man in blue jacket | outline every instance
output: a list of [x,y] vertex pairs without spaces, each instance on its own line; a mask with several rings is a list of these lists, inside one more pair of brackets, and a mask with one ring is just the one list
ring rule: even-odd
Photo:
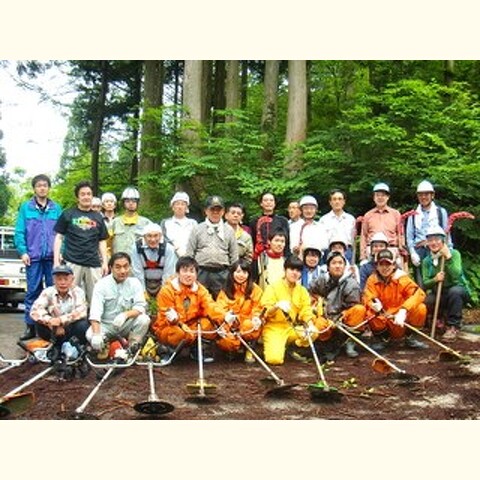
[[53,265],[53,246],[55,234],[54,227],[61,213],[61,207],[50,199],[48,197],[51,184],[50,178],[43,174],[35,176],[31,181],[34,192],[34,196],[20,206],[15,229],[15,244],[18,252],[26,268],[27,290],[25,298],[25,318],[26,328],[19,340],[27,340],[36,336],[35,323],[30,314],[31,307],[44,288],[53,285],[52,271]]

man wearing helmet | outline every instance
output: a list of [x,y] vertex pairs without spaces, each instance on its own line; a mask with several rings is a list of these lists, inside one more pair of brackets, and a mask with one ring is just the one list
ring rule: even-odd
[[173,246],[177,259],[180,257],[185,255],[189,236],[195,225],[197,225],[197,221],[186,216],[189,211],[190,201],[189,195],[186,192],[178,191],[173,196],[170,201],[170,206],[173,212],[173,216],[162,221],[161,224],[165,239]]
[[137,211],[140,198],[139,191],[133,187],[127,187],[123,192],[121,198],[124,209],[124,213],[114,219],[112,224],[113,240],[113,253],[122,252],[130,253],[131,252],[136,240],[140,238],[142,229],[151,221],[145,217],[139,215]]
[[415,279],[419,285],[423,287],[422,270],[421,265],[422,261],[427,255],[429,251],[427,244],[426,233],[429,228],[435,226],[446,228],[448,220],[448,215],[446,210],[438,205],[434,202],[435,192],[433,185],[429,181],[423,180],[418,184],[416,192],[419,203],[416,208],[416,215],[407,218],[406,227],[406,241],[414,271]]
[[463,306],[468,297],[465,278],[463,274],[462,261],[460,253],[457,249],[450,249],[446,243],[446,232],[438,225],[429,228],[426,233],[426,238],[429,254],[422,260],[422,267],[423,283],[428,294],[426,301],[429,313],[433,311],[436,295],[436,291],[439,286],[439,282],[442,282],[439,313],[440,318],[445,316],[446,330],[442,337],[443,341],[454,341],[461,327]]
[[303,254],[304,245],[315,243],[323,250],[328,247],[326,236],[322,232],[315,218],[318,208],[318,201],[311,195],[306,195],[301,198],[299,203],[302,214],[302,219],[290,225],[290,249],[292,253],[302,258]]
[[385,183],[381,182],[376,184],[373,189],[373,199],[376,206],[365,214],[362,223],[360,242],[360,258],[364,264],[368,261],[368,255],[367,248],[373,235],[378,232],[383,232],[387,237],[390,247],[402,247],[404,241],[401,232],[401,215],[399,211],[388,206],[388,202],[390,197],[390,187]]
[[389,344],[391,339],[405,339],[405,346],[416,349],[427,348],[424,344],[414,337],[405,326],[405,322],[420,329],[424,326],[427,312],[427,308],[424,302],[426,296],[424,291],[402,270],[396,265],[395,254],[388,248],[377,252],[375,259],[375,272],[368,277],[363,295],[363,302],[367,310],[368,323],[373,334],[378,341],[371,347],[378,351],[382,350]]

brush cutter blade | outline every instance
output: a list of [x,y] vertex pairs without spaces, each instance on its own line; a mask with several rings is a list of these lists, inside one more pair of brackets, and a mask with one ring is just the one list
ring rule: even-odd
[[384,360],[379,358],[375,358],[372,363],[372,367],[374,371],[378,373],[387,374],[392,372],[395,370]]
[[147,401],[138,403],[133,407],[137,412],[148,415],[162,415],[167,414],[173,411],[175,407],[171,404],[167,402],[161,401]]
[[438,357],[439,361],[446,362],[458,362],[461,364],[468,364],[471,362],[471,358],[467,356],[454,354],[453,352],[448,351],[444,350],[439,353]]
[[203,382],[203,386],[200,382],[195,382],[197,383],[187,384],[186,386],[188,393],[197,394],[198,394],[202,392],[202,385],[203,387],[203,392],[207,395],[214,394],[216,391],[217,387],[216,385]]
[[8,410],[12,414],[21,414],[28,410],[33,406],[35,399],[34,392],[23,392],[6,397],[1,401],[0,405]]
[[320,381],[316,383],[308,385],[308,389],[310,393],[311,398],[319,401],[334,402],[341,401],[343,394],[336,387],[326,386],[324,382]]
[[395,381],[398,385],[409,385],[417,382],[421,379],[418,376],[404,372],[396,372],[396,371],[388,375],[388,378]]
[[11,412],[10,411],[8,408],[0,404],[0,419],[2,419],[9,416]]
[[298,386],[298,384],[278,384],[272,388],[268,389],[265,395],[267,396],[274,397],[282,396],[287,394],[291,392],[292,389]]
[[100,418],[99,417],[93,414],[82,412],[73,411],[69,412],[61,412],[60,416],[64,419],[69,420],[97,420]]

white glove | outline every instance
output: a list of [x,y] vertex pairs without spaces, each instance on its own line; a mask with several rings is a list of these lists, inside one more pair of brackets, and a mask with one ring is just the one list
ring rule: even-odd
[[95,333],[97,334],[93,334],[93,335],[90,342],[92,347],[95,351],[99,351],[103,349],[104,347],[103,335],[100,333]]
[[412,264],[417,267],[420,266],[421,262],[420,256],[418,254],[415,250],[415,249],[412,248],[410,251],[410,256]]
[[393,323],[396,325],[403,327],[405,323],[407,314],[407,310],[402,308],[395,314]]
[[306,332],[309,335],[315,335],[319,333],[319,331],[316,327],[313,322],[310,321],[307,325]]
[[224,318],[225,322],[229,325],[231,325],[237,320],[237,316],[231,311],[230,311],[228,312],[227,312]]
[[116,359],[127,360],[128,356],[128,351],[122,348],[118,348],[117,350],[116,348],[114,355],[114,359]]
[[258,330],[261,328],[262,324],[262,320],[258,317],[253,317],[251,320],[254,330]]
[[282,300],[278,302],[277,302],[275,306],[279,309],[286,313],[289,313],[291,306],[290,302],[287,300]]
[[117,329],[121,329],[125,322],[126,322],[127,318],[126,314],[123,312],[121,312],[115,317],[112,323],[113,326]]
[[364,259],[360,261],[359,266],[361,266],[365,265],[369,263],[369,260],[368,259]]
[[383,305],[381,301],[377,298],[375,298],[372,302],[371,306],[375,313],[379,313],[383,308]]
[[222,326],[220,327],[219,327],[217,331],[218,335],[222,338],[226,338],[228,334],[227,333],[226,329]]
[[172,308],[170,308],[166,311],[165,316],[166,318],[169,323],[175,323],[178,321],[179,317],[177,312]]

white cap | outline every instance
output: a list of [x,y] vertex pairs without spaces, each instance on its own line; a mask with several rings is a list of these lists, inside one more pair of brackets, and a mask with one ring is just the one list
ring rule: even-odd
[[188,207],[190,205],[190,201],[189,196],[186,192],[181,192],[179,191],[174,194],[170,202],[170,206],[172,206],[174,202],[179,201],[185,201]]
[[114,201],[116,204],[117,200],[116,197],[113,193],[109,192],[107,192],[103,194],[101,198],[102,203],[105,201],[110,200]]
[[370,240],[370,245],[374,242],[384,242],[388,247],[389,241],[388,243],[388,239],[386,236],[383,232],[376,232],[372,237]]
[[318,209],[318,203],[316,199],[311,195],[305,195],[300,199],[299,206],[301,207],[305,205],[313,205],[317,207]]
[[127,199],[139,200],[140,198],[140,194],[138,190],[134,187],[127,187],[122,193],[121,198],[122,200]]
[[444,230],[441,226],[437,225],[435,225],[430,227],[429,227],[426,232],[426,237],[433,236],[439,236],[446,237],[446,234]]
[[154,233],[162,233],[162,229],[161,226],[156,223],[152,222],[150,223],[149,223],[143,227],[142,234],[143,235]]
[[373,192],[382,191],[389,193],[390,193],[390,189],[388,185],[385,183],[381,182],[376,184],[375,185],[373,188]]
[[429,181],[423,180],[425,181],[422,181],[418,184],[416,192],[418,193],[423,192],[429,192],[434,193],[435,191],[433,186]]

